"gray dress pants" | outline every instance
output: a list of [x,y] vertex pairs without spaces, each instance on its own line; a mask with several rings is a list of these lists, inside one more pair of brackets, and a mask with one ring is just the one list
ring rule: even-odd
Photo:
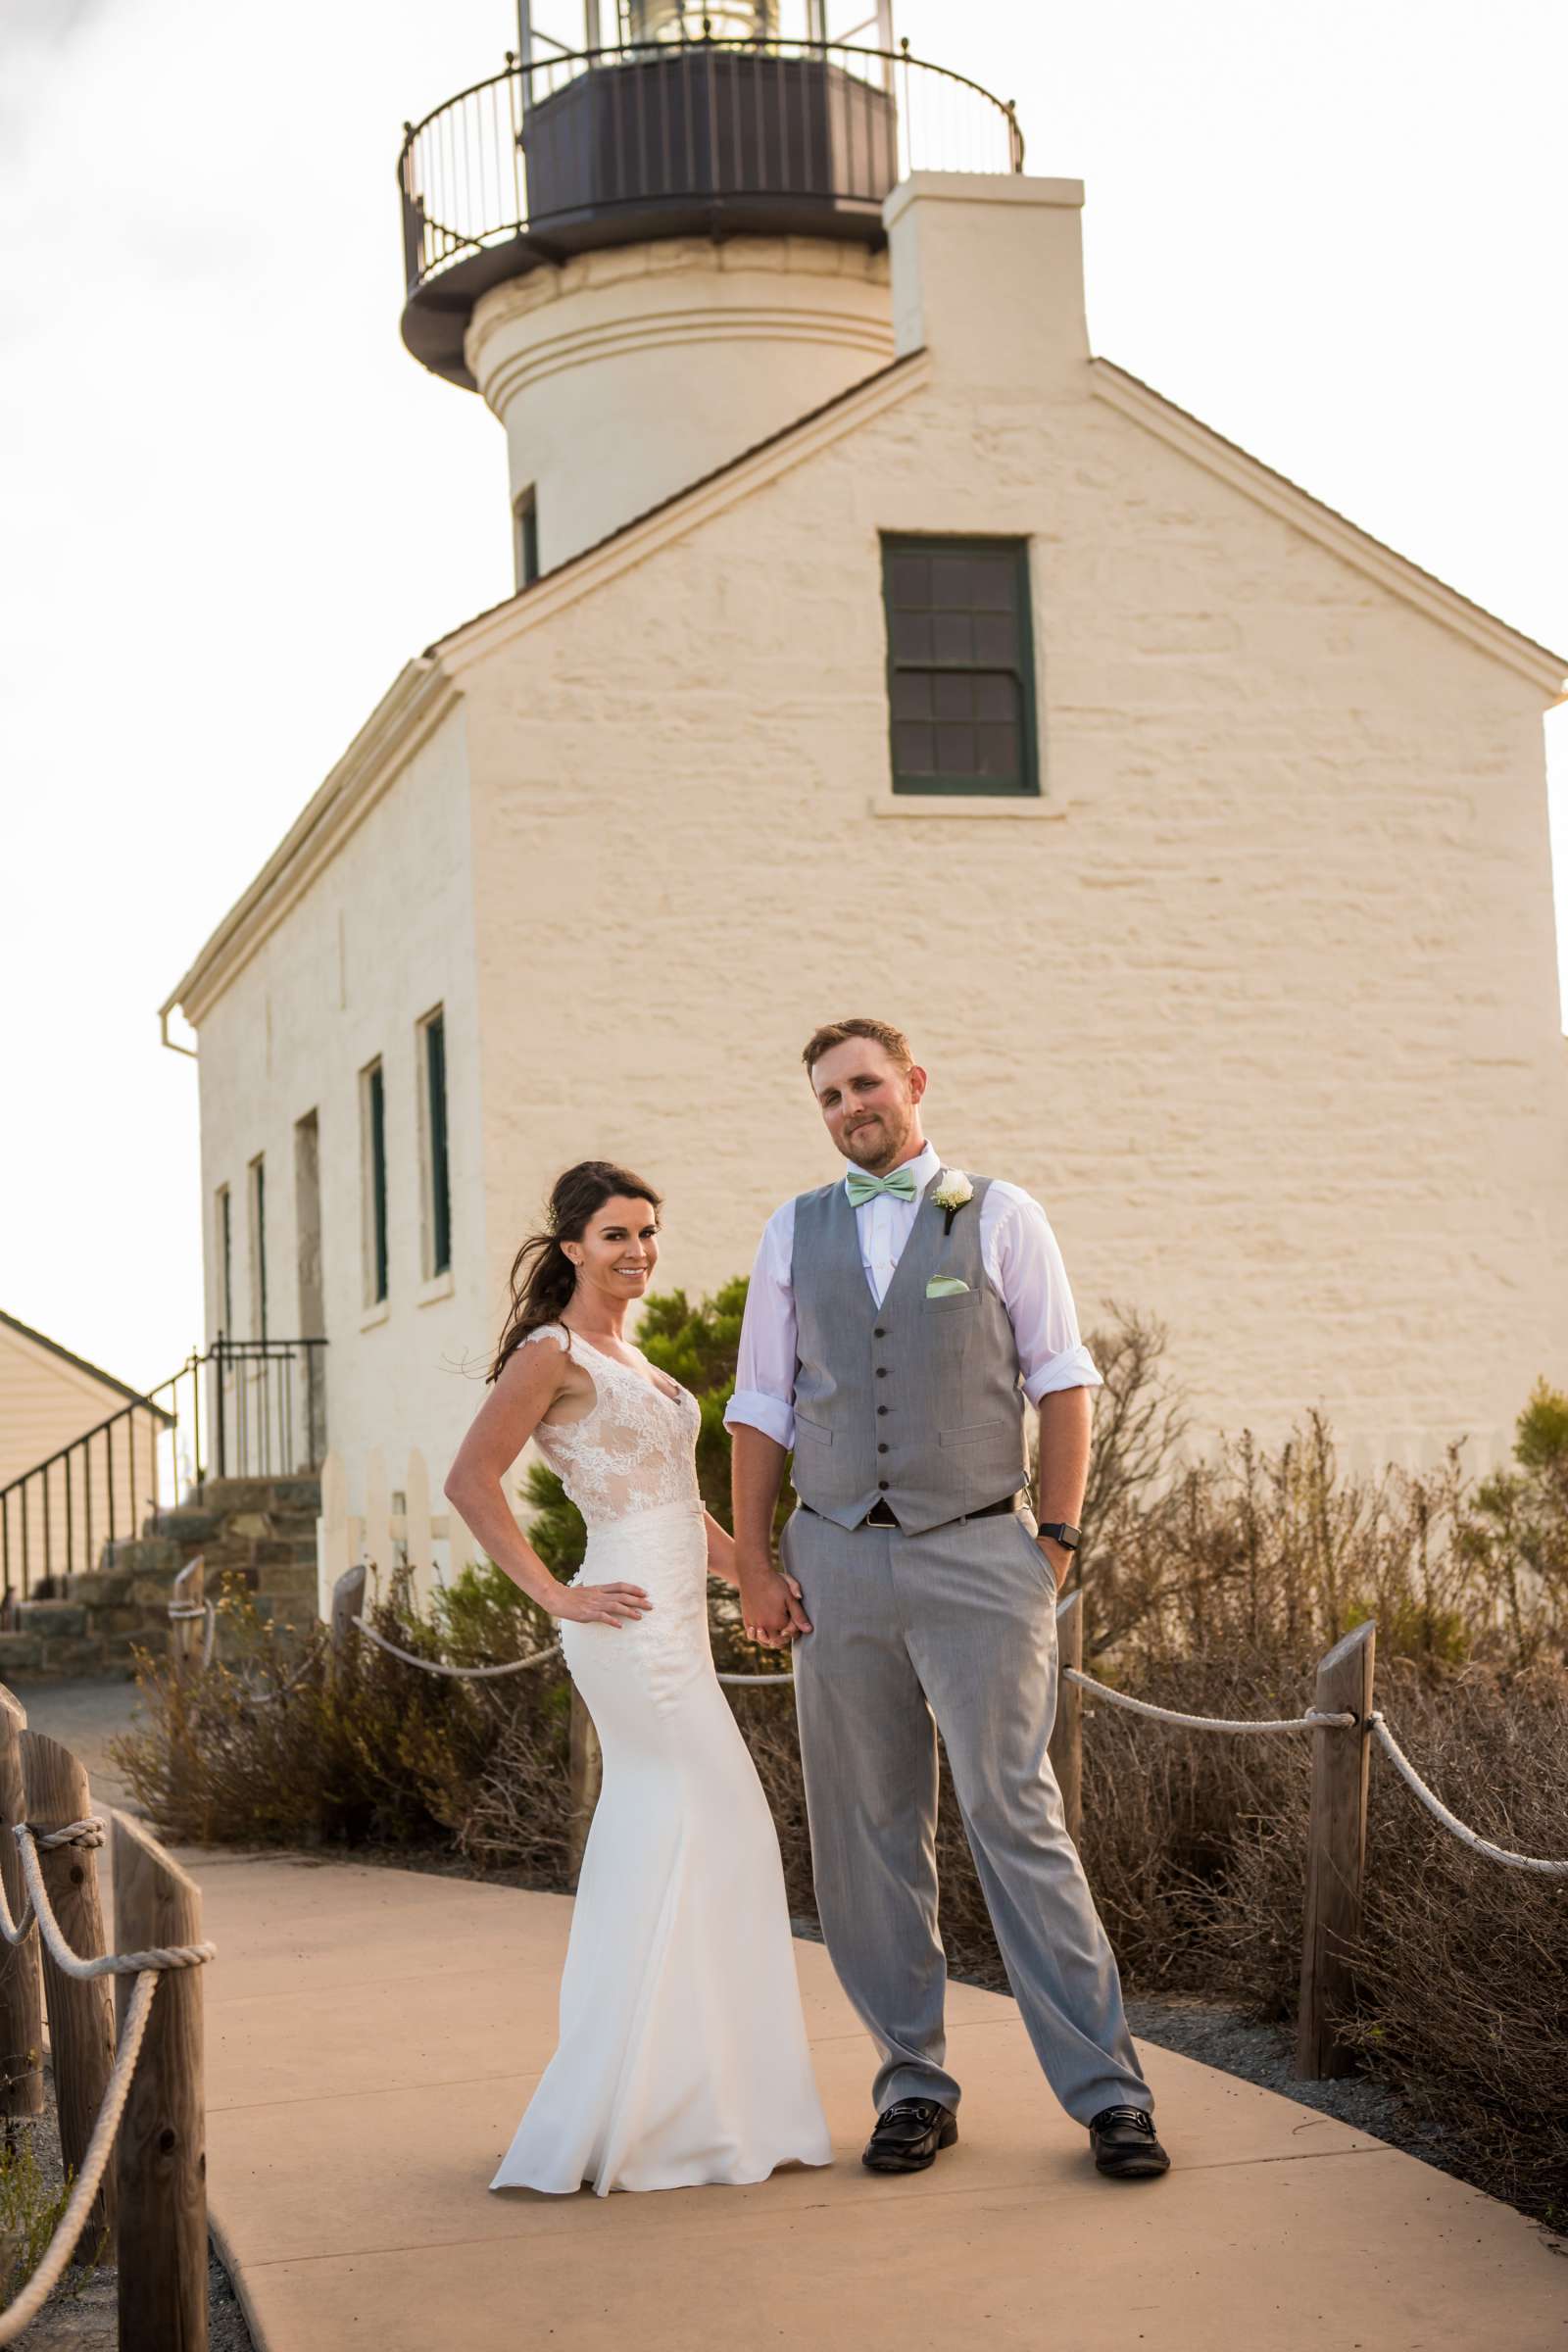
[[1153,2108],[1128,2034],[1116,1965],[1070,1838],[1047,1749],[1054,1713],[1057,1672],[1054,1583],[1027,1513],[962,1521],[916,1536],[867,1526],[850,1531],[799,1507],[784,1529],[783,1562],[800,1583],[813,1631],[795,1644],[796,1692],[819,1916],[835,1971],[881,2053],[872,2095],[878,2111],[902,2096],[935,2099],[956,2109],[960,2085],[945,2068],[945,1957],[939,1936],[935,1846],[940,1729],[964,1825],[1006,1973],[1041,2066],[1063,2108],[1081,2124],[1113,2103]]

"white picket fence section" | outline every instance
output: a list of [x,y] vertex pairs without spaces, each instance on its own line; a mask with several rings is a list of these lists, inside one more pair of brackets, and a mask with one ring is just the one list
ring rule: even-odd
[[427,1605],[434,1590],[485,1554],[480,1544],[450,1506],[432,1512],[429,1472],[420,1449],[411,1446],[400,1489],[391,1486],[382,1449],[370,1447],[364,1459],[364,1510],[352,1513],[347,1465],[337,1453],[327,1453],[320,1470],[321,1507],[317,1523],[318,1615],[329,1622],[334,1583],[348,1568],[362,1564],[379,1572],[383,1595],[393,1570],[406,1564],[411,1569],[414,1592],[421,1605]]

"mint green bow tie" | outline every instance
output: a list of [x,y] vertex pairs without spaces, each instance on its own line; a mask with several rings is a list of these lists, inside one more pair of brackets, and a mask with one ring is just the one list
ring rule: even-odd
[[911,1165],[906,1163],[881,1178],[858,1171],[852,1171],[845,1177],[850,1205],[857,1208],[883,1194],[912,1202],[917,1197],[918,1189]]

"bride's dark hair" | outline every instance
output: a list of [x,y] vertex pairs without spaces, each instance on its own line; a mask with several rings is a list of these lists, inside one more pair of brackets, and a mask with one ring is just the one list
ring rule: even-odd
[[527,1238],[516,1252],[510,1275],[511,1299],[507,1318],[488,1379],[494,1383],[513,1354],[534,1329],[559,1320],[574,1293],[577,1270],[561,1247],[564,1241],[579,1241],[588,1222],[609,1199],[619,1196],[646,1200],[657,1215],[662,1206],[661,1197],[644,1180],[622,1166],[597,1159],[574,1164],[557,1179],[549,1199],[546,1229]]

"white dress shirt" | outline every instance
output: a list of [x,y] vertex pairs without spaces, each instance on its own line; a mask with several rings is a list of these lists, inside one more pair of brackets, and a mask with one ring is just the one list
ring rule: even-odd
[[[980,1204],[979,1243],[983,1271],[1004,1305],[1013,1331],[1026,1395],[1033,1404],[1054,1391],[1102,1385],[1082,1338],[1058,1246],[1042,1206],[1022,1189],[994,1179]],[[793,1447],[797,1328],[791,1276],[795,1215],[793,1199],[775,1211],[766,1225],[756,1256],[739,1346],[736,1389],[725,1413],[726,1426],[757,1426],[785,1448]],[[913,1201],[879,1194],[855,1210],[862,1263],[872,1298],[880,1305],[913,1224],[921,1197],[944,1163],[929,1144],[907,1164],[918,1188]]]

